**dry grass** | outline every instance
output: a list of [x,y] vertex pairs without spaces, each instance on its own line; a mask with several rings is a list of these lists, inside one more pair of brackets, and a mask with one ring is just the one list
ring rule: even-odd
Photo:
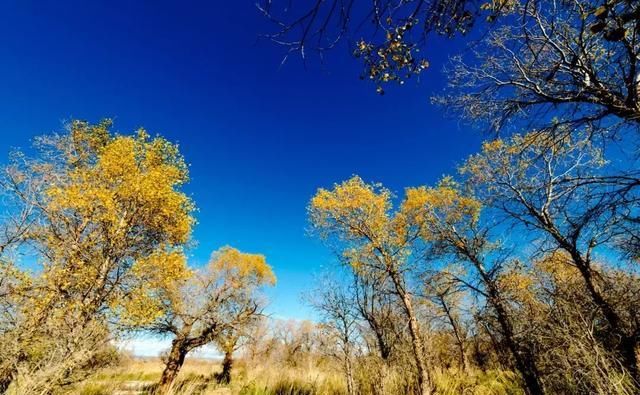
[[[217,361],[191,358],[187,360],[172,391],[174,395],[339,395],[347,393],[341,372],[326,367],[320,368],[311,364],[307,366],[289,367],[266,365],[248,366],[239,362],[234,370],[234,381],[228,386],[217,385],[211,378],[213,373],[219,371],[220,365]],[[140,395],[149,394],[152,387],[159,379],[163,368],[162,362],[157,358],[129,359],[121,367],[101,371],[91,380],[71,390],[68,394],[91,395]],[[452,370],[436,372],[435,377],[438,395],[468,394],[473,395],[523,395],[514,373],[495,371],[483,372],[477,371],[464,373]],[[386,390],[391,395],[400,395],[404,393],[403,389],[389,385]],[[398,371],[391,374],[398,377],[387,377],[388,382],[403,380],[403,373]],[[371,381],[381,377],[369,377]]]
[[[72,389],[70,393],[84,395],[102,395],[113,394],[124,395],[145,394],[149,393],[149,389],[159,380],[164,366],[162,361],[158,358],[132,358],[126,360],[117,368],[106,369],[98,373],[90,380],[77,387]],[[179,387],[179,394],[218,394],[221,392],[203,392],[202,384],[207,384],[209,377],[220,368],[220,364],[216,361],[204,359],[191,358],[186,360],[185,364],[179,374],[176,387]]]
[[267,366],[256,366],[250,367],[240,366],[237,372],[237,379],[231,389],[235,393],[246,395],[280,394],[295,395],[334,395],[346,393],[344,381],[340,373],[327,369],[320,369],[312,365],[301,367],[283,367],[275,368]]
[[[174,395],[229,395],[233,394],[256,395],[278,394],[301,395],[337,395],[345,392],[341,377],[338,372],[325,371],[313,366],[277,368],[266,366],[247,366],[239,362],[234,369],[234,381],[228,386],[217,385],[210,377],[221,368],[219,362],[205,359],[187,359],[179,375],[173,390]],[[90,380],[70,390],[69,394],[90,395],[138,395],[149,394],[152,387],[159,379],[163,368],[162,360],[155,358],[135,358],[127,361],[117,368],[107,369],[98,373]]]
[[[103,374],[120,377],[125,377],[129,376],[133,379],[148,380],[158,380],[164,368],[164,365],[160,358],[132,358],[127,360],[118,368],[106,370]],[[210,375],[214,372],[219,370],[220,366],[219,362],[209,359],[187,358],[180,372],[179,378],[184,378],[189,376],[198,375],[206,376]]]
[[516,374],[512,372],[493,370],[483,372],[479,370],[475,370],[467,372],[452,369],[436,372],[434,379],[437,389],[437,395],[456,395],[460,394],[477,395],[524,395],[524,392],[519,384],[519,380]]
[[[344,388],[341,376],[335,372],[327,372],[311,366],[301,367],[274,368],[265,366],[254,366],[250,368],[239,362],[235,368],[233,382],[228,386],[220,386],[211,379],[212,374],[220,370],[220,363],[211,359],[188,359],[180,372],[173,390],[174,395],[224,395],[239,394],[254,395],[279,394],[302,395],[310,394],[325,395],[344,394]],[[138,395],[149,394],[152,387],[159,379],[163,369],[162,361],[157,358],[134,358],[124,362],[121,366],[99,372],[90,380],[70,390],[69,394],[90,395]]]

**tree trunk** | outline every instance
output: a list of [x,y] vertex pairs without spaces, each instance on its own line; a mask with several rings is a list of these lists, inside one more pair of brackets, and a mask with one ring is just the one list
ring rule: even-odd
[[388,361],[391,355],[391,347],[388,345],[383,333],[376,331],[377,327],[375,330],[374,328],[374,334],[375,334],[380,356],[384,361]]
[[[601,311],[609,327],[609,331],[611,335],[609,340],[613,338],[613,344],[604,344],[606,347],[615,349],[622,365],[636,382],[636,386],[640,385],[640,368],[637,357],[636,352],[640,338],[634,335],[630,335],[622,328],[620,317],[610,304],[604,297],[601,289],[593,280],[593,276],[594,272],[588,259],[584,258],[576,244],[563,236],[553,223],[539,219],[544,226],[546,231],[555,239],[561,249],[568,253],[581,275],[584,281],[590,296],[592,300]],[[533,215],[537,218],[541,217],[533,211]]]
[[593,301],[600,310],[605,318],[609,327],[613,340],[607,339],[610,344],[605,344],[605,346],[613,348],[616,350],[622,364],[636,382],[640,384],[640,371],[636,354],[636,349],[639,343],[635,337],[626,333],[621,324],[621,320],[618,314],[603,296],[601,288],[593,280],[593,272],[590,266],[576,250],[570,251],[572,259],[576,265],[585,283],[585,285]]
[[527,348],[523,347],[516,342],[510,318],[504,304],[502,296],[494,280],[488,275],[482,262],[476,257],[469,254],[469,258],[478,271],[482,281],[487,289],[488,297],[488,302],[495,311],[505,341],[515,361],[516,368],[519,372],[524,380],[526,393],[529,395],[540,395],[544,394],[543,387],[539,379],[540,375],[537,369],[533,355]]
[[399,274],[395,271],[391,271],[391,277],[397,292],[401,298],[409,323],[409,328],[416,367],[418,375],[418,391],[419,395],[430,395],[433,391],[433,387],[424,355],[424,347],[417,319],[412,304],[411,297],[405,289]]
[[468,367],[467,359],[465,350],[465,346],[461,328],[459,322],[454,315],[446,301],[444,297],[440,296],[440,302],[451,325],[459,352],[459,359],[460,367],[463,371],[467,371]]
[[468,371],[468,364],[464,343],[461,339],[457,338],[457,343],[459,351],[459,359],[460,367],[464,373],[465,372]]
[[509,349],[515,360],[517,370],[518,370],[524,379],[527,394],[532,395],[539,395],[544,394],[543,388],[539,378],[540,375],[537,369],[533,356],[529,350],[520,346],[516,341],[510,321],[501,299],[497,299],[491,303],[496,311],[496,314],[503,333],[504,339]]
[[379,367],[378,371],[379,375],[379,379],[374,388],[374,395],[384,395],[387,393],[386,388],[388,373],[388,360],[383,360]]
[[355,395],[355,388],[353,376],[353,371],[352,366],[351,359],[349,355],[348,354],[345,358],[345,372],[347,383],[347,394],[350,395]]
[[15,371],[8,371],[6,372],[0,372],[0,394],[4,394],[7,390],[11,383],[12,383]]
[[226,350],[222,364],[222,371],[218,374],[216,378],[218,383],[223,384],[229,384],[231,381],[231,372],[233,364],[233,355],[232,357],[233,352]]
[[172,343],[172,347],[167,359],[164,371],[163,372],[156,392],[161,395],[168,393],[183,364],[188,351],[184,339],[175,338]]

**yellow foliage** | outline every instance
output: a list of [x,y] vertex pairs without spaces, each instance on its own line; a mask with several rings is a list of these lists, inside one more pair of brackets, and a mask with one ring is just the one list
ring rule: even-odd
[[524,271],[516,265],[510,267],[498,277],[497,282],[502,294],[512,300],[521,303],[525,303],[531,306],[537,304],[536,291],[537,283],[532,275]]
[[138,138],[121,136],[113,137],[104,144],[97,153],[95,163],[69,169],[67,182],[51,186],[48,191],[50,199],[48,209],[55,213],[71,210],[79,216],[101,223],[113,238],[122,238],[128,226],[133,225],[127,221],[142,221],[144,225],[168,236],[168,242],[179,244],[187,241],[194,221],[190,214],[193,209],[193,205],[190,199],[175,188],[187,181],[186,168],[175,147],[164,139],[159,138],[149,141],[145,134],[139,134]]
[[112,308],[119,310],[122,321],[131,325],[142,325],[150,323],[165,314],[165,299],[170,299],[174,303],[180,303],[179,292],[180,288],[194,273],[186,266],[186,259],[182,251],[158,251],[135,262],[131,269],[132,276],[136,279],[135,286],[124,295],[113,300]]
[[319,189],[311,201],[309,209],[312,221],[317,228],[328,230],[338,223],[343,228],[345,236],[351,238],[369,237],[379,240],[383,238],[389,222],[388,212],[391,208],[391,192],[376,185],[366,184],[359,176],[355,176],[350,179],[334,186],[334,190]]
[[340,184],[336,184],[332,190],[320,189],[312,199],[309,208],[311,222],[321,235],[326,238],[332,235],[354,244],[344,249],[343,255],[352,267],[358,271],[363,269],[366,263],[377,260],[385,265],[390,265],[392,260],[401,261],[411,254],[411,244],[420,239],[429,241],[443,237],[443,231],[447,231],[456,226],[466,227],[475,225],[479,219],[481,208],[480,202],[462,193],[457,184],[449,177],[445,177],[434,189],[424,186],[406,189],[404,198],[396,212],[392,211],[391,192],[377,184],[367,184],[360,178],[355,176]]
[[550,253],[539,259],[534,262],[534,268],[542,273],[548,274],[556,284],[569,284],[578,282],[582,283],[582,278],[577,268],[573,265],[573,261],[568,253],[559,250]]
[[271,267],[266,261],[265,255],[257,254],[244,253],[232,247],[226,246],[213,253],[209,266],[212,271],[222,273],[227,280],[236,287],[242,287],[248,282],[258,285],[275,285],[276,278]]
[[468,221],[470,224],[474,224],[478,221],[482,206],[480,202],[473,198],[462,195],[448,177],[435,188],[422,187],[414,188],[408,188],[406,191],[406,197],[402,204],[401,212],[415,217],[416,222],[426,222],[430,225],[434,225],[439,223],[452,225],[464,220]]
[[[34,162],[29,170],[35,174],[51,180],[44,193],[46,224],[37,236],[46,251],[42,281],[49,294],[41,297],[34,304],[45,311],[55,303],[63,303],[66,308],[94,311],[106,305],[121,314],[124,319],[148,321],[160,313],[160,293],[175,287],[190,274],[180,247],[188,242],[194,222],[192,215],[194,206],[191,200],[180,188],[188,179],[187,166],[175,145],[160,137],[151,138],[143,129],[131,136],[117,135],[109,132],[110,120],[95,125],[75,120],[70,126],[69,134],[45,140],[44,160]],[[46,152],[46,146],[51,146],[54,154]]]

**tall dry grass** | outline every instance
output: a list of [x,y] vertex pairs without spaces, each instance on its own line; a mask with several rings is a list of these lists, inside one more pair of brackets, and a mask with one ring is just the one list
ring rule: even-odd
[[[220,369],[219,362],[201,359],[188,359],[172,389],[172,395],[339,395],[346,394],[346,384],[340,371],[324,364],[320,367],[310,364],[296,367],[277,364],[249,364],[239,361],[234,370],[232,383],[225,386],[217,384],[212,375]],[[163,368],[162,361],[156,358],[130,359],[118,367],[99,372],[90,380],[72,389],[68,394],[89,395],[135,395],[152,394],[154,385],[159,378]],[[485,372],[478,371],[463,372],[454,369],[435,372],[436,395],[468,394],[473,395],[523,395],[515,373],[494,370]],[[406,371],[389,369],[382,377],[375,369],[366,369],[358,373],[359,394],[406,395],[411,387]],[[366,384],[378,383],[383,390],[375,390],[373,385]]]

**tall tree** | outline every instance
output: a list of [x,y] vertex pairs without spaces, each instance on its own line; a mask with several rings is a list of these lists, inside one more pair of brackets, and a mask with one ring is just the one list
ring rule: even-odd
[[320,280],[316,289],[309,295],[308,300],[311,305],[319,314],[326,329],[329,340],[335,347],[327,347],[330,354],[339,360],[343,368],[347,385],[347,395],[353,395],[357,393],[354,380],[354,359],[357,349],[358,325],[358,314],[353,305],[351,294],[346,286],[329,277],[325,277]]
[[548,250],[558,250],[567,254],[571,259],[556,261],[567,263],[577,268],[584,283],[586,294],[598,308],[609,329],[607,334],[601,338],[607,348],[615,351],[622,364],[633,377],[638,379],[638,362],[635,350],[640,340],[640,332],[636,318],[627,316],[623,306],[618,306],[607,296],[614,285],[594,263],[594,257],[599,250],[614,248],[618,235],[627,231],[620,213],[619,195],[628,193],[629,185],[636,185],[638,179],[629,175],[612,176],[602,175],[601,169],[606,163],[603,159],[601,150],[585,136],[574,135],[552,142],[537,133],[484,143],[482,152],[469,158],[462,170],[477,193],[486,203],[505,215],[513,223],[544,237],[541,248]]
[[420,187],[406,189],[407,198],[403,203],[403,211],[408,218],[408,223],[415,223],[420,231],[419,235],[430,244],[434,256],[446,257],[451,256],[469,264],[475,271],[480,281],[481,287],[475,286],[470,282],[458,277],[461,282],[485,298],[494,312],[505,342],[515,362],[515,367],[522,376],[527,392],[532,395],[544,393],[538,369],[535,362],[534,351],[519,341],[508,308],[506,299],[500,289],[497,276],[500,272],[505,258],[499,252],[499,245],[489,239],[490,228],[480,224],[481,203],[472,196],[466,195],[452,179],[447,177],[435,188]]
[[461,277],[454,268],[446,268],[442,270],[425,276],[424,283],[424,295],[435,307],[436,311],[441,312],[435,316],[446,322],[446,325],[450,327],[458,350],[458,360],[460,369],[464,371],[468,371],[467,340],[467,329],[464,324],[461,316],[462,304],[461,299],[464,297],[463,286],[455,279]]
[[332,190],[320,189],[311,201],[309,208],[310,219],[315,229],[322,238],[338,242],[348,263],[356,274],[362,270],[370,270],[385,275],[393,285],[393,290],[398,297],[407,319],[417,372],[418,392],[424,395],[433,393],[434,387],[425,353],[423,334],[419,323],[410,281],[411,271],[411,259],[420,259],[420,251],[417,247],[420,231],[407,222],[407,218],[401,210],[396,213],[391,212],[391,192],[377,185],[368,185],[358,177],[353,178],[335,186]]
[[[188,179],[187,166],[175,145],[160,137],[152,138],[142,129],[134,136],[118,135],[110,131],[111,122],[107,120],[95,125],[80,121],[73,121],[64,134],[45,136],[36,140],[36,153],[34,157],[16,154],[6,170],[3,185],[12,198],[17,211],[28,213],[29,231],[15,233],[37,256],[42,269],[20,311],[24,318],[14,340],[21,344],[12,358],[14,367],[0,381],[6,382],[14,378],[20,367],[39,362],[30,359],[30,345],[35,345],[47,356],[57,355],[65,363],[51,364],[60,368],[46,384],[67,383],[75,368],[66,363],[75,360],[61,351],[76,352],[74,346],[82,342],[71,339],[80,328],[94,328],[104,334],[86,333],[86,339],[105,337],[107,320],[116,321],[129,313],[129,301],[151,299],[160,284],[147,282],[140,274],[147,269],[165,273],[162,281],[180,277],[187,271],[179,249],[190,239],[193,203],[180,189]],[[58,340],[68,339],[68,347],[47,343],[47,339]],[[87,352],[101,348],[95,345],[82,351],[84,360],[93,358]]]

